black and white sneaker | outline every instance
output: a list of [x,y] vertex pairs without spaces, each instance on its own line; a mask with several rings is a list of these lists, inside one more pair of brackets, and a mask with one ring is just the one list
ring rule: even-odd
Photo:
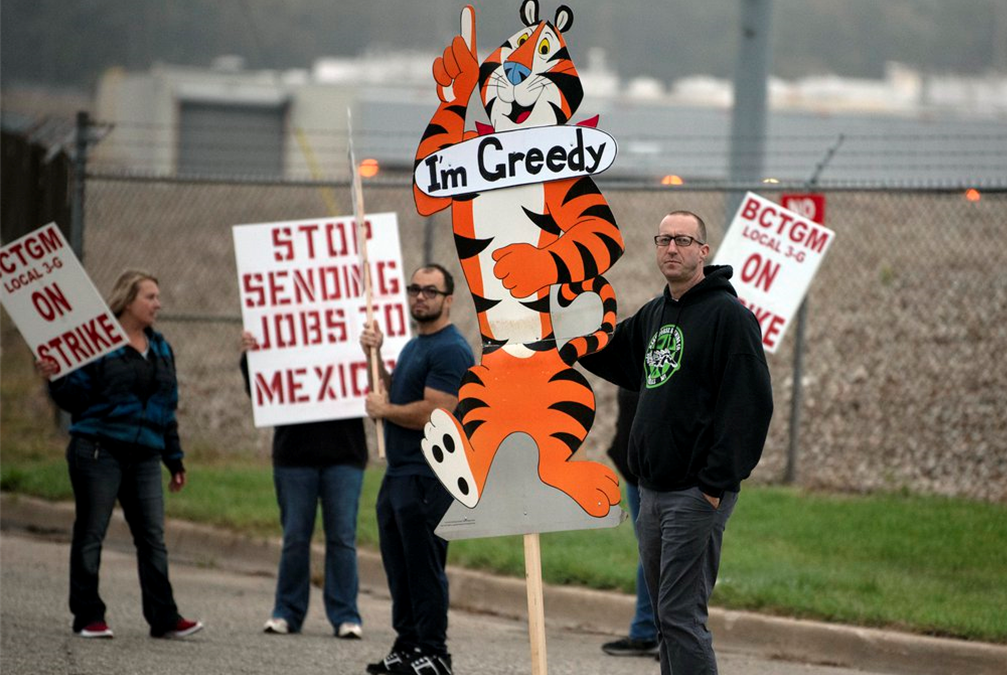
[[405,675],[413,672],[409,668],[410,660],[416,658],[415,653],[408,653],[393,648],[386,657],[380,661],[366,665],[366,671],[373,675],[379,675],[400,674]]
[[410,670],[406,671],[412,675],[453,675],[451,667],[451,659],[450,655],[440,655],[424,654],[411,661],[409,665]]

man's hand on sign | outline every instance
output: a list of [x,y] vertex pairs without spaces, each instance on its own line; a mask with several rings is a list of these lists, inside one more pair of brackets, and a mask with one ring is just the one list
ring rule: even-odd
[[60,368],[58,362],[52,358],[43,358],[35,361],[35,369],[38,374],[48,379],[59,372]]
[[360,337],[360,342],[365,354],[370,357],[372,348],[375,352],[379,352],[383,343],[383,334],[378,325],[377,321],[372,321],[370,325],[365,324]]
[[243,331],[241,338],[241,350],[244,352],[258,350],[258,342],[254,335],[248,331]]
[[383,392],[372,392],[368,394],[365,400],[365,408],[368,416],[374,419],[381,419],[387,416],[389,401],[387,393]]

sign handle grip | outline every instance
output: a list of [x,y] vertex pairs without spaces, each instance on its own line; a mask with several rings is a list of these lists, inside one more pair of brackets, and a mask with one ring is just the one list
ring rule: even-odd
[[[367,246],[368,235],[361,179],[355,158],[352,133],[352,113],[348,106],[347,111],[348,143],[348,155],[352,179],[352,188],[351,192],[362,276],[363,280],[366,306],[366,321],[369,326],[374,321],[372,282]],[[369,356],[371,379],[373,390],[379,393],[384,389],[380,377],[379,364],[376,350],[372,349]],[[385,459],[385,447],[383,418],[375,420],[377,441],[377,452],[379,459]]]

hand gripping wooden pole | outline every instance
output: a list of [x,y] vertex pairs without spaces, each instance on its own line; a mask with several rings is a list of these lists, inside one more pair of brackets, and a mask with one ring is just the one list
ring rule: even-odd
[[[352,197],[361,272],[364,286],[366,309],[366,321],[369,327],[374,323],[374,311],[372,297],[372,282],[367,249],[367,229],[361,179],[353,148],[351,111],[347,107],[348,143],[348,152],[352,175]],[[380,393],[383,388],[379,367],[377,348],[370,348],[368,356],[373,391]],[[383,419],[375,419],[378,457],[385,459],[385,448]]]

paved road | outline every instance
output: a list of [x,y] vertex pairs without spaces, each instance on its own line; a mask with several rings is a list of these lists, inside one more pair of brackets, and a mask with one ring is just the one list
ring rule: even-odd
[[[334,639],[322,612],[320,590],[313,589],[310,614],[302,634],[290,637],[261,634],[261,625],[272,603],[273,578],[235,573],[173,562],[171,573],[179,605],[184,615],[203,619],[208,629],[184,641],[151,640],[142,619],[134,559],[127,553],[105,547],[102,568],[102,592],[109,607],[108,620],[117,634],[114,640],[85,640],[72,636],[66,602],[68,544],[64,542],[35,538],[16,531],[0,533],[0,670],[5,675],[200,675],[205,674],[360,675],[367,663],[383,656],[393,638],[388,622],[389,604],[387,597],[364,592],[359,600],[365,623],[365,639],[356,643]],[[450,643],[458,675],[514,675],[531,673],[526,623],[496,617],[453,611],[450,618]],[[549,673],[553,675],[657,675],[660,667],[650,659],[606,657],[598,646],[610,636],[547,628]],[[721,653],[721,672],[725,675],[851,675],[863,671],[762,660],[741,654]]]

